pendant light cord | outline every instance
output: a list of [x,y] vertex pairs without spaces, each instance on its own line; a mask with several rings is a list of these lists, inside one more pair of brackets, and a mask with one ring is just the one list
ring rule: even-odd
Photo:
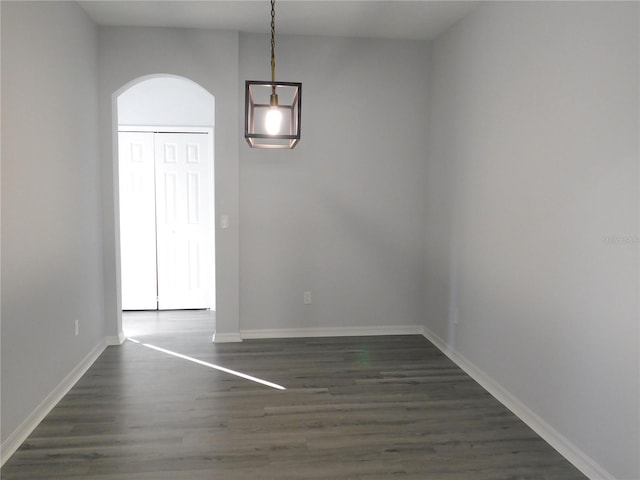
[[[275,0],[271,0],[271,62],[272,82],[275,82]],[[274,88],[275,91],[275,87]]]

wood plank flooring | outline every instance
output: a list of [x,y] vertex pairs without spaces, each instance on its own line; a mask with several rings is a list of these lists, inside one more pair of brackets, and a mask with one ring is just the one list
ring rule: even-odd
[[109,347],[64,399],[55,408],[0,471],[1,479],[172,480],[276,480],[324,479],[383,480],[467,479],[480,480],[574,480],[586,478],[561,456],[421,336],[403,336],[252,340],[234,344],[211,344],[212,320],[205,312],[140,315],[130,318],[153,326],[150,331],[134,325],[137,340],[283,385],[287,390],[280,391],[128,341],[120,347]]

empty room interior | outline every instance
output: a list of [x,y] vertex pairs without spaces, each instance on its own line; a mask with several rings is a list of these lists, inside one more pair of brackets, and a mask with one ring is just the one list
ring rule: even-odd
[[[1,1],[1,478],[6,479],[307,479],[640,480],[640,1],[284,1],[163,1]],[[298,88],[284,121],[300,132],[293,148],[251,148],[275,133],[253,135],[251,80],[273,90],[270,103],[255,108],[281,108],[275,88]],[[176,246],[184,231],[169,224],[180,209],[172,202],[185,187],[186,229],[199,235],[184,252]],[[135,195],[145,190],[147,221],[135,216],[144,209]],[[184,277],[191,290],[180,293],[177,279]]]

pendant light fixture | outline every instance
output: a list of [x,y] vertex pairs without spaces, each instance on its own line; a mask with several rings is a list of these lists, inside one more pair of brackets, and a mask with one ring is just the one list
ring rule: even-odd
[[245,92],[245,138],[250,146],[254,148],[293,149],[300,139],[301,99],[301,83],[291,82],[276,82],[275,77],[275,0],[271,0],[271,81],[246,81]]

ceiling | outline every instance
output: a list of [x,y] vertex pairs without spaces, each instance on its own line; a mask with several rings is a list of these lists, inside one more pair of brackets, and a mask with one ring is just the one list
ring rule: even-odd
[[[276,33],[423,40],[433,39],[474,8],[480,2],[451,0],[441,1],[398,1],[365,0],[349,1],[327,0],[277,0],[276,5]],[[270,29],[270,4],[268,0],[226,0],[174,1],[91,0],[77,2],[97,24],[109,26],[146,26],[219,29],[256,33],[268,33]]]

